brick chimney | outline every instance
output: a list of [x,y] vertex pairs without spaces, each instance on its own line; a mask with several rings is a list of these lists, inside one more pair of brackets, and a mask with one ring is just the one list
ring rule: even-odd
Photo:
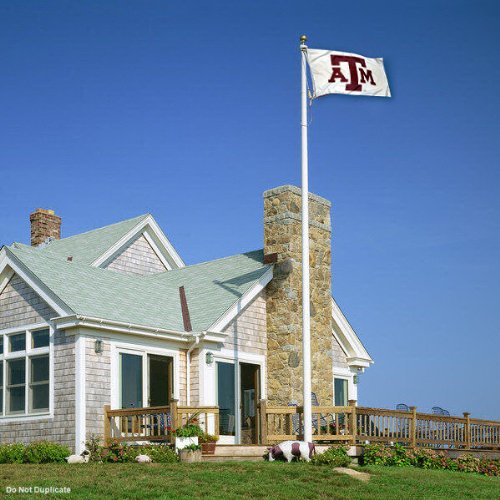
[[53,210],[47,210],[38,208],[30,215],[31,231],[31,246],[37,246],[45,242],[47,238],[60,239],[61,237],[61,218],[55,214]]
[[[264,192],[264,255],[277,254],[274,277],[266,289],[268,373],[268,401],[275,404],[287,404],[291,401],[303,402],[302,375],[302,325],[301,214],[301,190],[295,186],[285,185]],[[309,192],[310,282],[311,318],[312,391],[316,393],[320,404],[327,405],[333,404],[332,329],[331,282],[331,244],[330,201]]]

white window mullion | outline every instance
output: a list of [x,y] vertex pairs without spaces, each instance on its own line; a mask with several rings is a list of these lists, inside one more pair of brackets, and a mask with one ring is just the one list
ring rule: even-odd
[[29,358],[26,354],[25,361],[25,414],[29,414],[29,388],[30,372],[31,370],[29,366]]

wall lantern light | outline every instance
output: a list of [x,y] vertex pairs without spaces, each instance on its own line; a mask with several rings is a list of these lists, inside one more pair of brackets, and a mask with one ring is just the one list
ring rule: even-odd
[[103,352],[103,343],[102,339],[96,339],[95,342],[95,353],[99,354]]
[[214,360],[214,356],[212,352],[207,352],[206,355],[206,363],[207,365],[211,365],[212,364]]

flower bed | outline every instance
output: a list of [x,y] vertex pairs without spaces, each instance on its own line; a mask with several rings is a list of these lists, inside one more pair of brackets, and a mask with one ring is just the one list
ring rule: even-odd
[[489,476],[499,476],[500,464],[500,460],[482,459],[467,454],[457,458],[451,458],[447,456],[445,452],[437,451],[431,449],[421,448],[411,449],[397,444],[392,447],[374,444],[365,446],[362,461],[363,465],[404,466],[412,466],[427,469],[442,469],[454,471],[471,472],[477,473]]

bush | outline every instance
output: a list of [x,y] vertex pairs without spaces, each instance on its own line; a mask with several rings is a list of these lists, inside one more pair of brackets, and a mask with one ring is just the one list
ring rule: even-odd
[[332,446],[324,452],[320,454],[317,454],[312,457],[311,462],[314,465],[326,465],[334,467],[344,467],[348,466],[351,462],[351,458],[347,455],[347,448],[343,446]]
[[131,446],[114,441],[109,447],[100,447],[99,461],[110,463],[117,463],[134,462],[136,457],[142,454],[147,455],[151,458],[153,462],[160,463],[173,463],[179,460],[178,456],[174,450],[168,445],[164,444],[141,446]]
[[125,444],[115,441],[113,441],[108,447],[104,447],[101,452],[101,461],[106,462],[117,463],[132,462],[138,454],[133,448]]
[[70,449],[64,446],[46,441],[38,441],[26,445],[21,443],[8,444],[4,445],[0,445],[0,463],[4,464],[9,463],[29,463],[33,464],[48,463],[58,463],[65,462],[65,458],[71,454]]
[[138,452],[136,456],[140,454],[144,454],[149,456],[153,462],[158,463],[174,463],[179,461],[179,458],[177,454],[170,446],[165,444],[145,446],[138,448]]
[[393,447],[375,444],[365,446],[364,453],[362,460],[362,465],[405,466],[413,466],[428,469],[442,469],[454,471],[470,472],[474,472],[492,476],[499,476],[499,465],[498,461],[486,460],[481,460],[471,455],[464,455],[455,459],[449,458],[445,453],[426,448],[409,449],[397,444]]
[[89,462],[100,462],[102,459],[102,454],[103,448],[101,444],[101,439],[99,435],[95,434],[90,434],[89,439],[85,442],[85,446],[89,454]]

